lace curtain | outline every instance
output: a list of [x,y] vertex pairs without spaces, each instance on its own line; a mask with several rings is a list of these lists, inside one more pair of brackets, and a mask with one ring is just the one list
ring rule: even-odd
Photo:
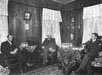
[[6,15],[7,17],[8,13],[8,0],[0,0],[0,15]]
[[60,31],[60,22],[62,22],[61,14],[60,11],[57,11],[44,8],[43,11],[43,15],[42,19],[43,17],[42,22],[42,43],[44,41],[48,34],[49,34],[54,38],[55,38],[56,43],[57,45],[61,44],[61,40]]
[[83,19],[83,39],[82,43],[84,43],[90,39],[91,38],[91,34],[95,32],[96,33],[98,33],[101,37],[102,35],[102,4],[98,4],[100,5],[97,5],[89,7],[84,8]]
[[8,0],[0,0],[0,44],[1,46],[1,42],[5,41],[7,39],[8,31],[8,18],[7,20],[8,14]]

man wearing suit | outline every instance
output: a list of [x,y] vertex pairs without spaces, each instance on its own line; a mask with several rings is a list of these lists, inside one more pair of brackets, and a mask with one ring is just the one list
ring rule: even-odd
[[8,40],[2,43],[1,46],[1,52],[7,56],[7,58],[8,58],[12,57],[17,54],[18,49],[14,47],[14,44],[12,43],[13,37],[12,35],[8,35],[7,38]]
[[7,41],[3,42],[1,45],[1,49],[2,55],[3,53],[6,57],[6,59],[13,58],[18,60],[19,66],[20,71],[22,72],[21,66],[21,62],[22,58],[18,48],[16,48],[12,42],[13,38],[13,36],[12,35],[8,35],[7,37]]
[[87,69],[88,75],[94,75],[92,74],[91,63],[92,59],[93,59],[99,55],[98,53],[101,51],[101,46],[102,46],[100,41],[98,39],[97,41],[98,35],[97,33],[92,33],[92,34],[91,38],[92,36],[91,40],[85,43],[85,46],[87,50],[87,52],[84,56],[82,61],[79,67],[80,68],[76,70],[77,75],[78,74],[84,70]]
[[57,48],[56,47],[55,39],[53,38],[49,35],[47,35],[47,37],[44,41],[42,45],[43,53],[44,51],[43,60],[43,65],[45,66],[48,61],[48,51],[50,51]]

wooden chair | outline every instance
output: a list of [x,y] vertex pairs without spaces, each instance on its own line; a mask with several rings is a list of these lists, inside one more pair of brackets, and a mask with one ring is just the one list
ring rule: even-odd
[[[54,64],[54,53],[55,53],[55,49],[53,49],[52,51],[48,51],[48,60],[51,59],[51,63],[53,65]],[[48,61],[49,62],[49,61]]]
[[[56,62],[57,61],[57,49],[53,49],[48,51],[48,60],[50,59],[51,60],[51,64],[54,65],[54,62]],[[49,62],[49,61],[48,62]]]

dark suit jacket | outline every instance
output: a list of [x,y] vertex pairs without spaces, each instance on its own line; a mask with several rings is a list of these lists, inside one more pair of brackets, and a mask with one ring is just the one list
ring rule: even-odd
[[52,37],[49,41],[48,38],[46,38],[43,43],[42,45],[46,47],[44,48],[50,48],[51,47],[55,49],[56,47],[55,39],[53,38]]
[[69,43],[70,43],[74,46],[78,45],[77,44],[76,39],[72,39],[74,40],[70,40]]
[[42,45],[46,48],[43,49],[44,54],[44,58],[47,58],[49,50],[49,48],[51,48],[56,49],[57,45],[56,47],[55,39],[53,38],[52,37],[49,41],[48,38],[46,38],[43,43]]
[[98,56],[98,54],[101,50],[101,46],[102,46],[101,42],[98,40],[96,40],[96,41],[92,43],[92,40],[89,41],[85,43],[87,51],[87,54],[88,56],[93,58]]
[[13,51],[15,47],[14,47],[13,43],[12,45],[7,41],[6,41],[2,43],[1,46],[1,50],[2,54],[6,54],[4,55],[9,56],[11,51]]

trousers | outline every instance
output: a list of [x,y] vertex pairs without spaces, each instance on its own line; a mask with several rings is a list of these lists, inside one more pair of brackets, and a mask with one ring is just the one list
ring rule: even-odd
[[93,75],[91,66],[92,58],[91,58],[86,54],[85,54],[81,63],[79,67],[83,70],[87,69],[87,71],[88,75]]

